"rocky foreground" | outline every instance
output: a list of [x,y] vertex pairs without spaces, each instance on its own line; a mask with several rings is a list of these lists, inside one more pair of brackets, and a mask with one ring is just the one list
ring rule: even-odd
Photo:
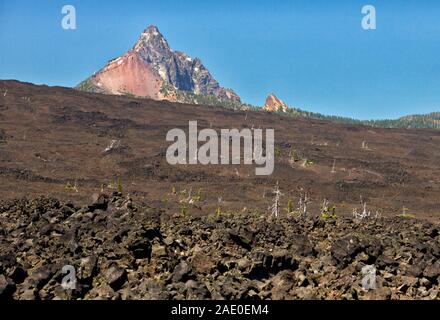
[[[232,215],[210,215],[199,217],[174,216],[146,206],[138,206],[115,192],[112,196],[100,195],[93,204],[80,208],[68,203],[62,203],[54,199],[19,200],[0,203],[0,299],[440,299],[440,226],[412,219],[397,218],[360,221],[342,218],[333,219],[311,218],[304,220],[285,217],[270,220],[267,215],[248,212],[243,212]],[[362,267],[372,264],[376,269],[376,289],[365,290],[362,286]],[[76,271],[76,290],[65,290],[61,284],[65,275],[61,272],[64,265],[72,265]]]

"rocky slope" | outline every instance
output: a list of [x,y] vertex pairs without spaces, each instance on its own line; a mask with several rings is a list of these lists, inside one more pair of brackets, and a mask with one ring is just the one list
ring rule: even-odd
[[[127,197],[115,192],[112,196],[96,195],[93,204],[82,207],[48,198],[9,201],[0,204],[0,299],[323,299],[439,299],[440,279],[440,226],[416,220],[398,218],[365,220],[282,217],[277,220],[256,212],[243,212],[230,215],[220,214],[195,217],[178,214],[168,215],[143,203],[134,203]],[[72,265],[76,268],[77,285],[75,290],[64,290],[61,285],[63,277],[61,270],[64,265]],[[368,264],[376,268],[376,289],[367,291],[362,288],[362,268]]]
[[164,99],[176,102],[188,102],[189,94],[215,97],[221,101],[229,101],[240,103],[240,97],[232,90],[221,87],[198,58],[193,59],[184,53],[172,50],[164,37],[155,26],[149,26],[141,35],[137,43],[124,55],[108,62],[106,66],[95,74],[78,85],[77,88],[81,90],[104,93],[133,95],[143,97],[148,97],[158,100]]

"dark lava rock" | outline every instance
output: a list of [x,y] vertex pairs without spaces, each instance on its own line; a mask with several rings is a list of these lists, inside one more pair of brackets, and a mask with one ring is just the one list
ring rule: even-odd
[[133,254],[134,258],[139,259],[148,258],[146,259],[151,259],[152,247],[151,243],[148,239],[144,238],[138,238],[128,244],[127,248]]
[[8,253],[6,254],[0,255],[0,270],[8,268],[12,266],[16,263],[16,256],[12,253]]
[[177,265],[174,269],[172,276],[172,281],[175,282],[184,282],[189,279],[192,275],[192,270],[188,264],[184,261],[183,261]]
[[139,287],[139,290],[145,294],[141,297],[144,299],[149,300],[165,300],[169,298],[169,295],[165,287],[161,282],[153,280],[154,279],[147,279],[141,283]]
[[232,230],[229,231],[230,238],[237,244],[248,250],[251,250],[251,245],[254,239],[254,233],[247,228],[246,227],[243,227]]
[[426,278],[431,279],[436,279],[439,275],[440,277],[440,261],[436,261],[435,263],[427,266],[423,272],[423,274]]
[[108,196],[104,194],[100,194],[97,198],[92,204],[88,206],[89,211],[93,212],[94,211],[99,209],[100,210],[106,211],[108,207],[109,199],[109,197]]
[[10,279],[5,279],[7,278],[3,275],[0,275],[0,299],[6,299],[11,298],[13,293],[15,290],[15,286],[14,282]]
[[339,264],[343,265],[347,265],[354,259],[356,255],[364,249],[364,246],[359,238],[353,235],[350,235],[335,241],[331,248],[331,252],[332,256],[336,261]]
[[298,235],[292,235],[292,248],[295,254],[302,256],[307,256],[314,255],[314,250],[313,245],[309,239],[306,235],[302,235],[296,234]]
[[80,266],[77,275],[78,279],[79,279],[85,282],[90,282],[97,272],[97,260],[98,262],[97,256],[93,255],[81,259],[80,262]]
[[120,267],[116,264],[111,264],[108,269],[104,271],[103,277],[105,281],[113,290],[117,290],[121,288],[127,280],[127,274],[126,270]]
[[[270,221],[262,214],[213,215],[176,217],[144,203],[127,205],[130,201],[117,192],[110,196],[102,195],[88,207],[79,207],[43,197],[31,200],[22,199],[0,202],[0,297],[7,299],[271,299],[434,299],[440,298],[439,247],[438,224],[393,218],[369,219],[362,221],[346,218],[329,223],[317,216],[304,219],[281,216]],[[65,264],[76,267],[77,290],[64,290],[61,285],[63,277],[61,270]],[[363,277],[362,270],[367,265],[375,268],[378,289],[366,292],[361,286]]]
[[207,289],[206,285],[203,284],[193,280],[189,280],[185,283],[185,287],[187,290],[186,299],[191,300],[201,300],[210,299],[211,297],[210,291]]
[[273,299],[278,300],[283,300],[287,298],[288,298],[289,292],[295,283],[294,278],[293,272],[289,270],[285,270],[280,272],[275,276],[271,279],[270,285],[272,286],[271,293]]
[[32,284],[38,289],[40,289],[49,282],[50,279],[54,276],[56,272],[62,270],[60,269],[62,268],[57,265],[51,264],[47,264],[49,265],[44,265],[36,269],[30,276],[27,280],[28,281]]
[[18,284],[23,282],[26,278],[28,274],[27,275],[27,271],[24,268],[20,266],[15,266],[10,275],[10,277],[14,282]]

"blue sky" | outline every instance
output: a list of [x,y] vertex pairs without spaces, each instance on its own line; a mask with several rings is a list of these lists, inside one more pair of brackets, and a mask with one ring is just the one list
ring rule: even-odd
[[[157,0],[153,1],[98,1],[52,0],[48,1],[0,0],[0,79],[11,79],[52,85],[73,86],[103,66],[109,60],[126,52],[137,40],[141,32],[150,24],[157,25],[173,49],[183,51],[194,57],[199,57],[221,85],[232,88],[247,102],[262,106],[268,93],[273,92],[290,105],[316,112],[353,117],[362,119],[393,118],[407,114],[440,111],[440,1],[406,0],[361,1],[355,0],[321,1],[273,1],[244,0],[200,1]],[[366,31],[361,28],[361,7],[366,4],[375,5],[377,12],[377,30]],[[62,30],[61,25],[61,7],[66,4],[74,5],[77,12],[77,30]]]

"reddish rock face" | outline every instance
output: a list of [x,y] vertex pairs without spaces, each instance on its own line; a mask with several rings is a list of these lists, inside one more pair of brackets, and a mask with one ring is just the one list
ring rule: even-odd
[[193,59],[184,53],[171,50],[166,40],[155,26],[149,26],[141,35],[137,43],[124,55],[109,62],[106,66],[91,77],[79,84],[77,88],[86,91],[115,94],[131,94],[143,97],[148,97],[158,100],[166,99],[172,101],[178,101],[178,91],[206,95],[212,95],[219,99],[240,102],[239,96],[233,90],[222,88],[198,58]]
[[269,111],[276,112],[281,111],[286,112],[289,107],[288,106],[288,105],[278,98],[273,94],[269,94],[266,99],[265,105],[264,105],[263,109]]
[[132,52],[128,52],[127,54],[108,63],[108,65],[90,79],[96,87],[108,93],[115,94],[132,94],[138,96],[147,96],[157,100],[161,98],[159,91],[163,81],[147,63],[146,65],[139,56]]

